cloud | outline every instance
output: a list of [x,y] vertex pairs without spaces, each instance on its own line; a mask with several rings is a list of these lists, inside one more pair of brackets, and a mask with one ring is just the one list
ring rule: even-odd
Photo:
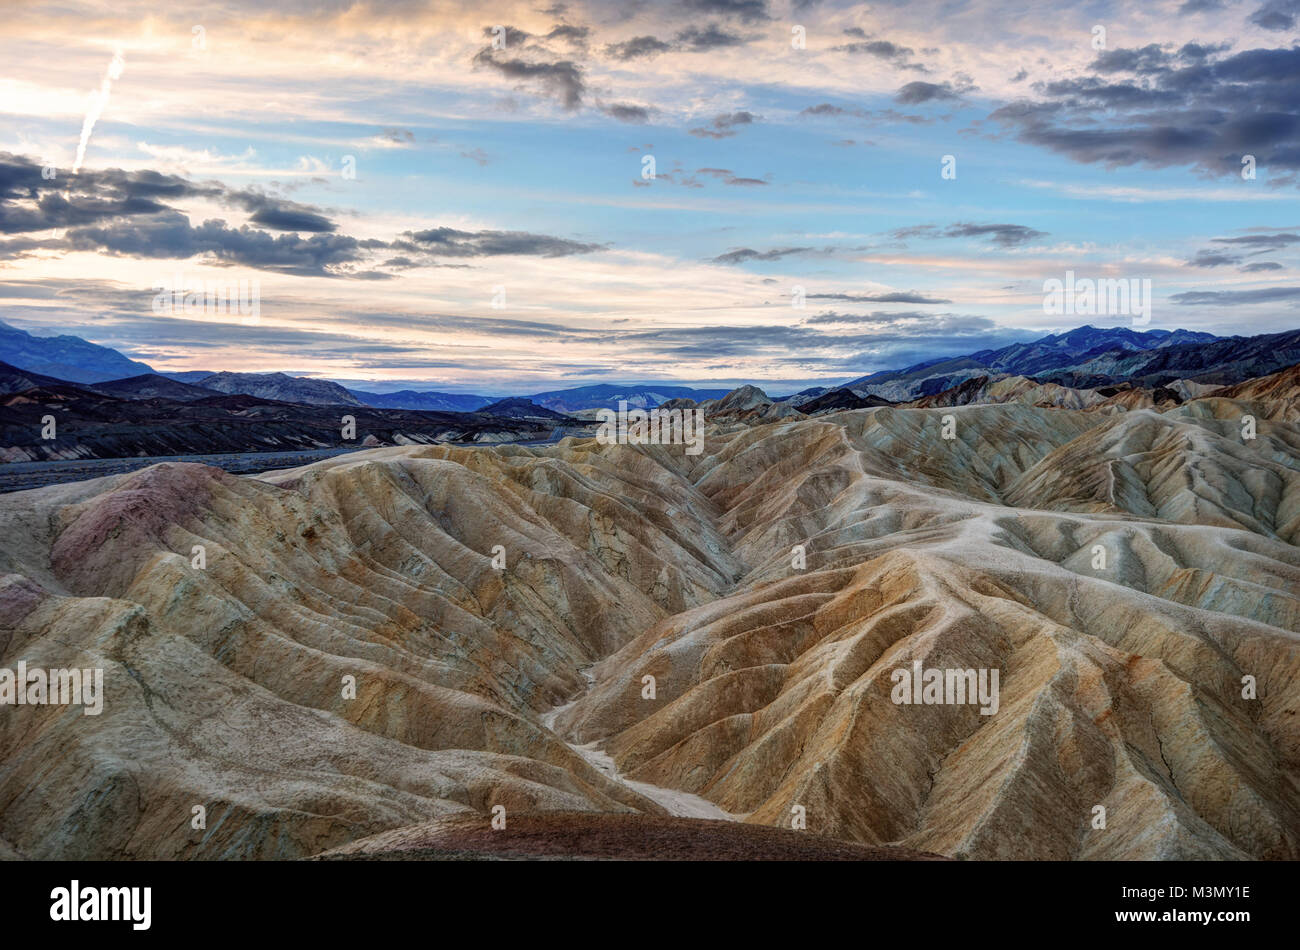
[[604,49],[606,55],[621,61],[628,61],[640,58],[646,58],[655,56],[673,49],[673,45],[650,35],[635,36],[628,40],[607,45]]
[[716,139],[731,137],[737,134],[736,127],[750,125],[762,118],[748,111],[738,111],[731,113],[724,113],[716,116],[704,127],[695,128],[688,130],[691,135],[698,137],[706,137]]
[[934,101],[955,100],[960,98],[959,92],[948,82],[938,84],[920,81],[914,81],[906,84],[899,89],[895,96],[895,102],[906,105],[914,105]]
[[1213,238],[1210,243],[1225,244],[1253,248],[1259,253],[1283,249],[1288,246],[1300,243],[1300,234],[1282,232],[1266,233],[1251,234],[1228,238]]
[[858,27],[843,30],[848,36],[857,38],[856,41],[831,47],[832,51],[873,57],[890,63],[896,67],[926,72],[926,67],[910,62],[915,50],[887,40],[871,37]]
[[[980,316],[910,311],[899,312],[875,311],[864,314],[853,314],[828,311],[807,319],[803,325],[834,325],[857,326],[870,325],[879,331],[886,329],[935,333],[983,333],[991,330],[1003,332],[992,319]],[[877,334],[873,338],[877,340],[882,338]]]
[[603,104],[599,107],[601,112],[623,122],[636,123],[644,123],[648,121],[654,110],[650,108],[633,104],[619,103]]
[[1241,257],[1213,251],[1202,250],[1197,253],[1196,257],[1187,262],[1190,266],[1201,268],[1212,268],[1240,263]]
[[[860,320],[854,315],[834,315],[843,319],[821,319],[824,314],[799,324],[759,324],[655,328],[618,335],[618,345],[630,354],[651,354],[666,359],[731,357],[756,359],[776,365],[809,367],[820,373],[851,373],[858,376],[880,366],[882,362],[898,367],[936,356],[954,356],[1024,340],[1030,333],[1000,327],[988,318],[950,314],[878,313]],[[863,332],[826,332],[820,327],[837,324],[871,324]]]
[[[437,258],[469,258],[514,255],[557,257],[603,250],[601,245],[521,231],[433,229],[408,231],[392,242],[337,234],[337,225],[317,208],[252,189],[231,190],[217,183],[197,183],[152,171],[86,170],[75,179],[75,189],[67,195],[52,189],[59,181],[44,181],[35,161],[0,153],[0,233],[16,234],[67,229],[61,237],[39,240],[23,239],[0,243],[0,258],[23,256],[34,250],[83,251],[148,259],[185,259],[202,256],[218,264],[235,264],[297,276],[322,276],[372,280],[389,279],[394,275],[374,269],[371,263],[378,256],[390,267],[445,266]],[[251,212],[248,223],[236,228],[214,218],[194,227],[186,214],[159,199],[203,198]]]
[[934,225],[922,225],[897,229],[889,233],[897,239],[904,240],[912,238],[932,239],[947,238],[972,238],[989,237],[995,245],[1006,248],[1016,247],[1045,236],[1047,233],[1022,225],[998,223],[984,224],[958,222],[941,229]]
[[785,247],[776,248],[761,252],[751,248],[737,248],[711,259],[711,263],[734,265],[750,261],[776,261],[788,256],[801,255],[812,253],[817,253],[819,249],[808,247]]
[[859,110],[852,110],[837,106],[830,103],[821,103],[816,105],[807,107],[800,112],[800,115],[825,116],[859,115],[864,114]]
[[317,208],[250,189],[231,190],[216,182],[195,183],[178,176],[166,175],[150,170],[127,172],[119,169],[97,170],[86,169],[65,183],[57,179],[46,181],[41,175],[41,167],[31,160],[0,152],[0,233],[17,233],[86,226],[126,218],[165,214],[174,210],[160,199],[206,198],[251,212],[250,223],[282,231],[334,232],[337,226]]
[[315,234],[306,239],[294,234],[274,235],[246,226],[234,230],[219,220],[208,220],[198,227],[191,226],[186,216],[173,210],[141,220],[125,220],[102,226],[78,228],[68,231],[64,239],[67,249],[136,257],[181,259],[205,254],[223,263],[236,264],[301,276],[351,276],[346,265],[360,262],[365,248],[362,242],[345,235]]
[[572,111],[577,109],[582,103],[586,88],[581,67],[568,60],[545,62],[533,62],[518,58],[509,59],[497,56],[496,52],[489,47],[481,50],[474,58],[475,64],[492,68],[508,78],[528,82],[535,82],[560,102],[565,109]]
[[680,30],[671,42],[663,40],[653,35],[640,35],[606,45],[603,50],[605,54],[613,59],[624,62],[653,57],[670,52],[705,52],[717,49],[744,45],[753,38],[727,31],[714,22],[701,27],[693,26]]
[[1043,147],[1082,163],[1099,163],[1112,167],[1141,164],[1157,167],[1187,165],[1213,175],[1239,175],[1244,155],[1252,155],[1260,168],[1300,170],[1300,49],[1252,49],[1230,54],[1221,47],[1190,43],[1172,52],[1157,46],[1107,51],[1096,57],[1089,74],[1033,86],[1041,100],[1022,99],[996,109],[989,118],[1014,130],[1020,141]]
[[1145,47],[1128,49],[1122,48],[1100,52],[1092,64],[1092,68],[1095,72],[1106,73],[1119,72],[1158,73],[1168,69],[1168,56],[1158,44],[1150,44]]
[[518,231],[505,231],[487,230],[472,232],[443,227],[404,233],[407,242],[394,242],[394,248],[424,250],[443,257],[484,257],[510,255],[538,256],[551,258],[590,253],[604,249],[603,245],[579,242],[551,236]]
[[1275,262],[1255,262],[1242,266],[1239,270],[1246,273],[1252,273],[1269,271],[1282,270],[1284,266]]
[[739,34],[727,32],[716,24],[709,24],[704,27],[689,27],[679,32],[675,38],[677,44],[686,50],[696,52],[708,51],[713,49],[745,45],[747,38]]
[[485,26],[482,31],[483,38],[490,40],[496,40],[499,35],[504,42],[504,49],[516,48],[527,45],[528,41],[533,38],[532,34],[509,25],[503,26]]
[[317,209],[299,203],[250,190],[229,193],[226,197],[228,202],[252,212],[250,223],[282,231],[333,232],[337,230],[337,225]]
[[1229,305],[1267,303],[1290,300],[1300,300],[1300,287],[1269,287],[1252,290],[1212,291],[1197,291],[1185,292],[1172,295],[1170,299],[1176,303],[1184,305]]
[[736,18],[742,22],[751,23],[771,20],[768,14],[766,0],[681,0],[682,6],[691,14],[718,15]]
[[726,185],[733,186],[765,186],[770,183],[763,179],[737,176],[734,172],[728,169],[705,167],[696,170],[696,174],[708,175],[720,180]]
[[818,300],[832,300],[857,303],[871,302],[886,303],[939,304],[947,304],[953,302],[948,299],[928,296],[914,291],[907,292],[891,292],[872,294],[855,294],[833,293],[808,294],[805,299]]
[[585,45],[590,33],[590,28],[586,26],[577,26],[565,24],[559,24],[547,33],[545,38],[549,40],[562,39],[576,46]]
[[1300,0],[1269,0],[1251,15],[1250,21],[1263,29],[1280,32],[1293,30],[1296,25],[1297,17],[1300,13]]
[[861,119],[873,124],[887,123],[932,124],[934,118],[911,114],[903,113],[891,108],[882,110],[867,110],[855,107],[848,108],[828,103],[820,103],[804,108],[798,115],[817,117],[838,117],[847,116],[857,119]]

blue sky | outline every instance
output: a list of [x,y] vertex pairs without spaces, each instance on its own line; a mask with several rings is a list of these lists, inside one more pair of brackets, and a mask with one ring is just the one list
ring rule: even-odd
[[[1153,282],[1152,328],[1253,334],[1295,328],[1300,294],[1295,247],[1300,246],[1300,63],[1295,2],[860,4],[677,0],[668,3],[510,4],[222,4],[162,11],[129,2],[8,10],[0,102],[0,319],[37,333],[74,332],[165,369],[281,370],[338,379],[459,391],[524,392],[603,381],[755,382],[776,393],[1091,323],[1129,326],[1128,315],[1053,316],[1043,312],[1043,282],[1066,273]],[[155,287],[196,281],[257,282],[260,312],[255,324],[221,314],[155,311]],[[1242,155],[1254,156],[1255,178],[1242,178]],[[496,25],[507,26],[504,49],[491,45]],[[655,180],[642,179],[644,156],[654,157]],[[794,26],[806,34],[804,49],[791,47]]]

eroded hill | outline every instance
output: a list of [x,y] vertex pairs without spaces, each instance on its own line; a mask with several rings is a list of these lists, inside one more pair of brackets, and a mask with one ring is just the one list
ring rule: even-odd
[[[107,696],[102,716],[56,706],[7,707],[0,717],[0,843],[26,857],[301,857],[442,817],[491,813],[665,812],[636,782],[705,798],[738,821],[789,828],[797,807],[813,835],[969,858],[1294,858],[1300,855],[1300,435],[1268,385],[1165,409],[1063,408],[1025,404],[863,409],[809,418],[754,417],[710,428],[701,456],[670,446],[612,446],[577,438],[538,448],[383,448],[253,479],[184,464],[0,497],[0,665],[103,666]],[[998,708],[894,703],[891,674],[919,661],[927,668],[998,670]],[[612,758],[620,776],[597,766],[592,749]],[[1254,439],[1243,438],[1242,415],[1256,416]],[[193,806],[205,807],[206,829],[192,828]]]

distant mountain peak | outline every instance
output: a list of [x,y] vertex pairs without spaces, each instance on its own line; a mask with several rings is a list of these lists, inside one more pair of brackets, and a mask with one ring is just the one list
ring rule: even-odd
[[266,399],[312,405],[338,405],[361,406],[365,404],[345,388],[334,382],[306,377],[292,377],[280,372],[266,373],[246,373],[218,372],[199,380],[197,384],[205,388],[229,394],[244,394]]
[[0,360],[27,371],[78,383],[92,383],[156,372],[145,363],[132,360],[112,348],[95,344],[73,335],[37,336],[0,321]]

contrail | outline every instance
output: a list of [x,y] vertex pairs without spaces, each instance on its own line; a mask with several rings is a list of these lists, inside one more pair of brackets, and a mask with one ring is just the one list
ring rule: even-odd
[[92,93],[90,107],[85,118],[76,155],[76,159],[72,171],[74,175],[78,172],[83,162],[87,146],[94,126],[108,102],[113,82],[122,76],[125,65],[123,51],[118,47],[97,92]]

